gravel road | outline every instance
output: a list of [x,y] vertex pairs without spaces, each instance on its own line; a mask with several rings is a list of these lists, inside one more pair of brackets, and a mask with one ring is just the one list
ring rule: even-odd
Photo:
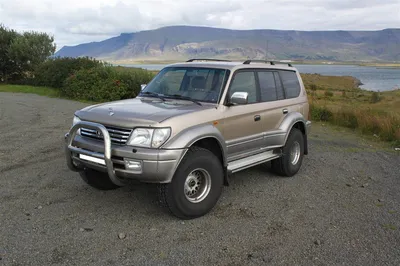
[[158,205],[154,185],[134,185],[117,190],[104,192],[90,188],[80,179],[79,175],[68,170],[64,160],[63,141],[64,133],[69,129],[74,111],[87,105],[82,103],[27,94],[0,93],[0,265],[400,265],[400,155],[383,148],[381,144],[365,140],[351,133],[322,125],[314,125],[310,143],[310,152],[297,176],[290,178],[279,178],[259,166],[233,175],[231,185],[225,188],[221,199],[213,211],[202,218],[183,222],[162,211]]

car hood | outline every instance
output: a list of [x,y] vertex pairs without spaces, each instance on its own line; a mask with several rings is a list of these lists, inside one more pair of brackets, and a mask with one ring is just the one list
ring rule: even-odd
[[149,126],[159,123],[169,118],[216,107],[212,104],[202,104],[202,106],[196,104],[190,101],[183,100],[167,99],[165,101],[155,98],[133,98],[135,99],[130,99],[99,104],[90,106],[80,110],[75,113],[81,120],[95,122],[107,125],[113,125],[122,127]]

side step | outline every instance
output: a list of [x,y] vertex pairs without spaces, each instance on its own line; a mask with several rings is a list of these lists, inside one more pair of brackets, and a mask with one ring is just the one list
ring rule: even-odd
[[247,168],[267,162],[280,157],[280,154],[275,153],[273,152],[275,151],[272,150],[254,155],[228,163],[228,172],[233,173],[243,170]]

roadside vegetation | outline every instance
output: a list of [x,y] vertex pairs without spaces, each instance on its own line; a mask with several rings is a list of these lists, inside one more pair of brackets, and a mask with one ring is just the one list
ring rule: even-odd
[[[0,92],[11,92],[32,93],[52,97],[59,97],[87,102],[102,102],[130,98],[134,97],[139,93],[141,84],[148,83],[158,71],[148,71],[140,68],[118,67],[90,58],[51,58],[55,50],[53,37],[49,36],[45,33],[30,32],[21,34],[0,25]],[[353,129],[365,134],[400,145],[400,90],[385,92],[373,92],[359,89],[360,81],[352,77],[323,76],[316,74],[301,74],[309,96],[311,120],[316,121],[321,121]]]
[[381,140],[388,141],[398,146],[400,145],[400,90],[382,92],[368,91],[357,88],[358,81],[351,77],[322,76],[315,74],[303,74],[302,76],[309,96],[311,120],[328,122],[332,124],[342,126],[356,130],[364,134],[371,135]]

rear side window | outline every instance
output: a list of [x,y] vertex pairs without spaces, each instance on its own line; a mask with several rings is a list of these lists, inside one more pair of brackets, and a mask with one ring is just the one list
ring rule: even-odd
[[276,82],[277,96],[277,100],[281,100],[285,99],[284,91],[282,85],[279,75],[277,72],[274,72],[275,82]]
[[259,78],[261,102],[266,102],[273,101],[277,100],[277,94],[274,76],[272,72],[262,71],[258,71],[258,78]]
[[298,97],[300,93],[300,84],[296,74],[296,72],[290,71],[279,71],[280,76],[282,81],[285,92],[286,97],[287,99],[294,98]]

